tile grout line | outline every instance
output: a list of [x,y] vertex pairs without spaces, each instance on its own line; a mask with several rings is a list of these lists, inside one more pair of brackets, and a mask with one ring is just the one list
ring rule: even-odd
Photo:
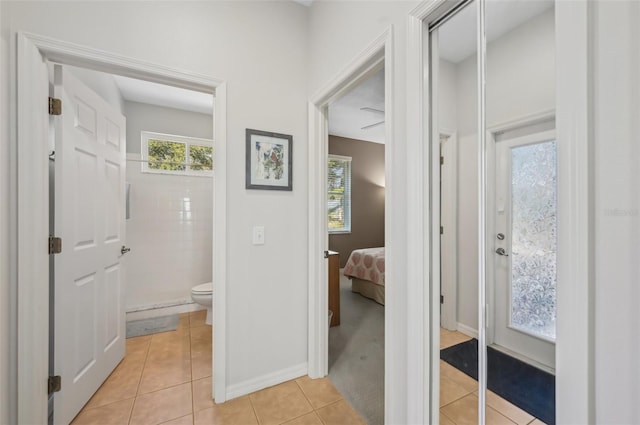
[[[134,409],[137,401],[139,388],[140,388],[140,384],[142,379],[148,358],[150,350],[151,350],[151,346],[153,339],[153,335],[149,338],[149,342],[147,347],[145,356],[138,380],[135,393],[134,398],[127,423],[130,425],[133,414]],[[125,344],[126,346],[126,339]],[[126,358],[126,351],[125,356]]]
[[261,422],[258,416],[250,394],[247,395],[253,412],[257,423],[260,424]]

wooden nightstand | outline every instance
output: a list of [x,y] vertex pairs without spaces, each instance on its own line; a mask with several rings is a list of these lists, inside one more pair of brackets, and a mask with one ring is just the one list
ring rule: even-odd
[[335,326],[340,325],[340,286],[339,263],[339,253],[334,251],[328,251],[328,293],[329,291],[328,300],[328,305],[333,314],[330,324],[330,326]]

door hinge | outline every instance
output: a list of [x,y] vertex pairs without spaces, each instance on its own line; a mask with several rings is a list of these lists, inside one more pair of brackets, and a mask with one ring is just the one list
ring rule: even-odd
[[62,239],[57,237],[51,236],[50,236],[48,240],[48,253],[51,254],[58,254],[62,252]]
[[442,156],[440,156],[440,165],[443,165],[444,163],[444,157]]
[[442,235],[444,232],[444,227],[442,226],[440,226],[440,234]]
[[440,303],[443,304],[444,302],[444,297],[442,294],[440,297]]
[[49,115],[61,115],[62,111],[62,104],[60,99],[49,97],[48,100],[48,105]]
[[61,389],[61,376],[55,375],[57,376],[49,376],[48,381],[48,394],[53,394],[51,393],[59,392]]

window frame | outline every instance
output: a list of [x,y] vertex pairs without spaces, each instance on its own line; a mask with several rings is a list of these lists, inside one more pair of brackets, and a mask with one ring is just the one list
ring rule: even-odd
[[[192,137],[167,134],[148,131],[141,131],[141,173],[174,175],[185,176],[208,177],[213,176],[214,163],[212,158],[212,170],[192,170],[189,160],[190,156],[190,146],[198,146],[211,147],[213,156],[214,148],[214,141],[210,139]],[[185,144],[185,156],[184,160],[185,170],[175,170],[155,169],[149,168],[149,154],[148,150],[149,140],[159,140],[168,142]]]
[[[327,158],[327,206],[327,230],[330,235],[337,234],[348,234],[352,233],[352,225],[351,221],[352,215],[352,162],[353,164],[352,157],[348,156],[329,154]],[[328,181],[329,177],[329,160],[334,160],[346,162],[349,164],[348,169],[349,175],[347,179],[345,179],[345,188],[344,199],[345,197],[344,217],[345,227],[333,229],[329,228],[329,207],[328,203],[330,194]],[[348,188],[346,187],[348,181]]]

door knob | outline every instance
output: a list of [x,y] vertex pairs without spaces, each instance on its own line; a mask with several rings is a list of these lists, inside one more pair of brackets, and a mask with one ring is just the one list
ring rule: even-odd
[[503,256],[507,256],[509,255],[505,252],[504,248],[497,248],[495,252],[500,255]]
[[123,245],[121,248],[121,254],[123,255],[129,252],[130,252],[131,249]]

